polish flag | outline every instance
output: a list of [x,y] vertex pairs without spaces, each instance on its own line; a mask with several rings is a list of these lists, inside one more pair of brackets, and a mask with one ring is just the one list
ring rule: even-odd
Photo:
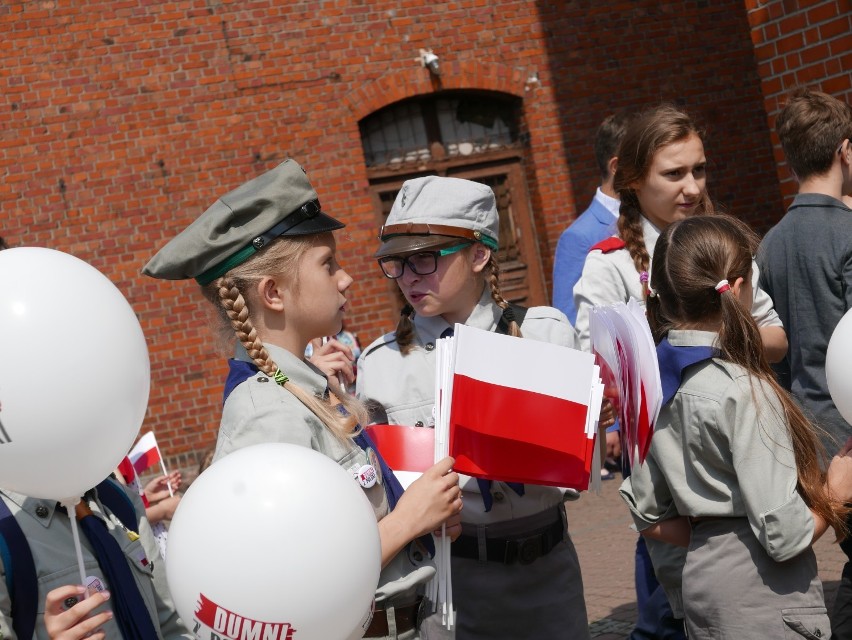
[[434,429],[426,427],[418,427],[383,424],[374,424],[366,427],[366,431],[375,444],[379,452],[402,486],[407,489],[409,485],[434,464]]
[[521,339],[456,324],[450,376],[440,392],[449,395],[449,454],[455,458],[454,471],[481,478],[582,489],[588,489],[603,388],[593,355],[575,349],[529,339]]
[[140,438],[136,444],[131,450],[128,456],[137,474],[141,474],[149,468],[161,461],[161,455],[153,432],[148,432]]

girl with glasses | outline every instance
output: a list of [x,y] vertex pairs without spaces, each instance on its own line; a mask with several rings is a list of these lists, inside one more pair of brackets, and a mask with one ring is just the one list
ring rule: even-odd
[[[396,331],[382,337],[364,350],[358,363],[357,392],[362,399],[381,406],[390,424],[434,428],[435,382],[435,341],[450,334],[455,323],[571,347],[576,346],[575,332],[563,313],[550,307],[523,308],[507,303],[500,289],[497,256],[500,220],[491,188],[468,180],[430,176],[404,182],[380,235],[382,242],[376,255],[384,275],[395,280],[408,303],[403,310]],[[590,638],[579,565],[574,546],[567,532],[563,490],[551,487],[472,479],[463,475],[462,535],[452,544],[453,597],[457,610],[456,637],[460,640]],[[430,618],[428,637],[439,637],[440,631]]]

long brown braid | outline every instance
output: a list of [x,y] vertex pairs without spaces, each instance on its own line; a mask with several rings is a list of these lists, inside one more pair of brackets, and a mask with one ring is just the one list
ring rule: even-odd
[[[709,321],[719,323],[720,358],[739,365],[750,374],[753,393],[774,394],[779,399],[783,415],[775,417],[784,420],[791,440],[797,473],[797,488],[805,503],[833,527],[839,539],[848,534],[845,520],[851,509],[829,496],[825,488],[825,475],[822,470],[828,457],[818,435],[821,430],[811,423],[790,395],[780,387],[765,357],[758,328],[748,309],[740,303],[732,288],[719,293],[715,287],[723,279],[733,283],[740,277],[747,281],[751,277],[752,257],[758,245],[758,238],[746,224],[736,218],[720,215],[693,217],[673,223],[660,237],[655,247],[651,280],[656,294],[647,301],[648,319],[656,340],[660,341],[672,329],[701,326]],[[753,425],[736,425],[736,428],[753,428]]]
[[[647,274],[651,260],[646,247],[642,227],[642,209],[632,185],[645,179],[649,173],[655,154],[662,148],[685,139],[692,135],[703,137],[703,133],[695,125],[688,114],[672,105],[664,104],[645,111],[629,124],[618,151],[618,162],[613,185],[620,198],[620,213],[617,224],[619,237],[623,240],[642,282],[645,297],[648,293]],[[705,190],[693,215],[714,213],[713,206]]]
[[[302,238],[280,238],[263,251],[236,267],[220,278],[203,288],[204,294],[220,311],[220,317],[229,325],[231,330],[258,368],[296,397],[336,435],[341,438],[353,435],[357,424],[367,424],[367,415],[361,403],[348,394],[343,394],[338,398],[333,395],[328,399],[318,397],[306,391],[288,379],[270,356],[252,320],[246,297],[252,286],[263,276],[276,273],[295,278],[298,272],[298,267],[306,250],[312,246],[316,236],[306,236]],[[338,399],[349,415],[343,416],[331,402]],[[299,292],[296,285],[293,292]]]

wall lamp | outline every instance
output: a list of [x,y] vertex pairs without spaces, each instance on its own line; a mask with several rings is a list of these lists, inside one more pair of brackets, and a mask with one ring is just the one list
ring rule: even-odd
[[439,57],[430,49],[420,49],[420,59],[421,66],[428,68],[431,73],[437,76],[440,75],[441,71],[439,61]]

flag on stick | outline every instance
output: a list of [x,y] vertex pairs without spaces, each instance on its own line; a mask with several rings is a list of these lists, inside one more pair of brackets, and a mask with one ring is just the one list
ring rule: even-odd
[[159,448],[153,432],[148,432],[140,438],[128,454],[128,456],[137,474],[142,474],[149,468],[162,460]]

